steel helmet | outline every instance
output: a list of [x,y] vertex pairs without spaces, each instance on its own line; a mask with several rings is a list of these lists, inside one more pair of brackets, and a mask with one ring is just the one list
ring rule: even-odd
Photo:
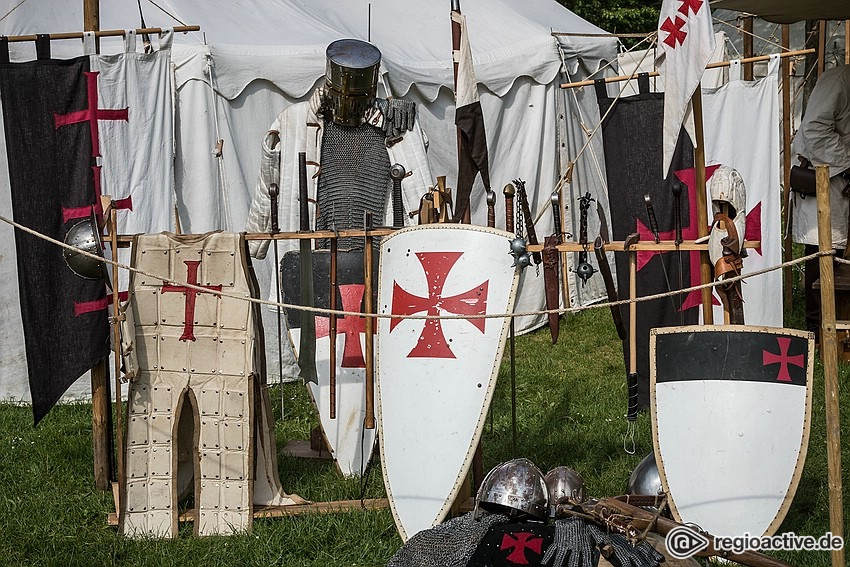
[[475,508],[475,516],[482,509],[516,518],[534,519],[544,521],[548,513],[548,493],[543,474],[532,462],[524,458],[519,458],[507,461],[491,469],[484,479],[476,495]]
[[73,225],[67,232],[64,240],[65,244],[75,247],[72,249],[64,248],[63,255],[66,263],[71,270],[80,277],[93,280],[106,278],[106,271],[104,262],[80,253],[80,250],[103,258],[103,244],[96,218],[93,211],[89,218]]
[[656,463],[654,453],[650,453],[636,466],[627,482],[626,493],[632,495],[643,495],[656,496],[663,493],[663,489],[659,472]]
[[357,127],[365,121],[365,112],[373,103],[376,95],[381,57],[381,52],[373,44],[357,39],[341,39],[331,43],[326,49],[326,76],[323,94],[322,110],[335,122],[342,125]]
[[570,467],[564,466],[558,466],[547,473],[544,478],[548,490],[549,508],[549,517],[556,517],[557,506],[565,504],[575,506],[580,504],[587,500],[585,485],[583,479],[579,473]]

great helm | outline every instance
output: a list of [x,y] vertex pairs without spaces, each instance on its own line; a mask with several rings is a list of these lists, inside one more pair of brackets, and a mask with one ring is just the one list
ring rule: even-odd
[[365,41],[354,39],[341,39],[331,43],[326,49],[326,71],[322,112],[338,124],[356,127],[363,123],[365,111],[373,104],[377,91],[377,85],[381,54],[377,47]]
[[543,474],[530,460],[519,458],[507,461],[491,469],[484,479],[476,495],[475,512],[476,517],[480,509],[503,514],[513,518],[545,521],[548,513],[548,493]]
[[654,453],[650,453],[636,466],[627,482],[626,493],[630,495],[643,495],[656,496],[663,493],[662,483],[655,459]]
[[103,258],[103,244],[95,215],[92,213],[89,218],[73,225],[67,232],[63,242],[75,249],[64,248],[63,253],[64,259],[69,268],[76,274],[82,278],[95,280],[100,279],[106,279],[107,274],[105,264],[102,260],[98,260],[81,253],[80,250]]
[[562,505],[577,506],[587,500],[585,485],[583,479],[579,473],[567,466],[558,466],[547,473],[544,478],[548,490],[549,508],[549,517],[556,517],[558,505]]

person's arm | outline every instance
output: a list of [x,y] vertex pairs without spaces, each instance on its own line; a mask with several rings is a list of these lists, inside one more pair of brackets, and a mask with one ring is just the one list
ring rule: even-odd
[[[808,158],[815,164],[829,164],[831,177],[850,169],[850,132],[840,132],[836,127],[843,120],[847,123],[847,118],[850,113],[850,100],[846,81],[838,80],[820,81],[811,94],[799,134],[803,136],[805,147],[808,151]],[[834,76],[835,80],[841,76]]]

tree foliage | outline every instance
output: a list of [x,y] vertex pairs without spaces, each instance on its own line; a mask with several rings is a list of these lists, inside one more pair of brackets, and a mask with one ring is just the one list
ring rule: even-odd
[[610,0],[557,0],[564,6],[584,19],[610,33],[646,33],[654,31],[657,27],[661,4],[661,0],[618,0],[614,2]]

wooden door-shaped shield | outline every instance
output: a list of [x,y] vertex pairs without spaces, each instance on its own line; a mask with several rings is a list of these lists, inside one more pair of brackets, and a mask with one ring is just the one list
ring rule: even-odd
[[[365,318],[350,315],[338,316],[336,340],[335,417],[331,418],[330,352],[331,336],[328,316],[317,315],[315,319],[316,341],[316,369],[318,383],[308,382],[307,387],[317,409],[323,435],[340,472],[346,477],[362,475],[372,455],[377,430],[363,427],[366,411],[365,366]],[[352,312],[362,311],[365,286],[363,252],[359,251],[340,251],[337,255],[336,282],[337,310]],[[319,250],[312,253],[314,300],[314,307],[327,309],[330,305],[330,251]],[[300,305],[300,251],[288,251],[281,260],[281,283],[284,303]],[[296,355],[300,344],[300,312],[294,309],[287,312],[287,323]],[[377,267],[375,262],[372,281],[376,281]]]
[[493,393],[509,325],[508,317],[482,317],[512,312],[519,275],[508,252],[511,233],[468,225],[425,225],[403,229],[386,238],[381,245],[378,309],[380,315],[450,317],[445,319],[379,318],[377,346],[377,381],[381,459],[384,479],[396,525],[403,540],[444,520],[467,475]]
[[689,326],[653,329],[650,336],[652,429],[657,466],[675,518],[680,522],[693,523],[715,536],[773,535],[786,514],[795,493],[805,460],[810,426],[814,341],[812,333],[788,329],[740,326]]

